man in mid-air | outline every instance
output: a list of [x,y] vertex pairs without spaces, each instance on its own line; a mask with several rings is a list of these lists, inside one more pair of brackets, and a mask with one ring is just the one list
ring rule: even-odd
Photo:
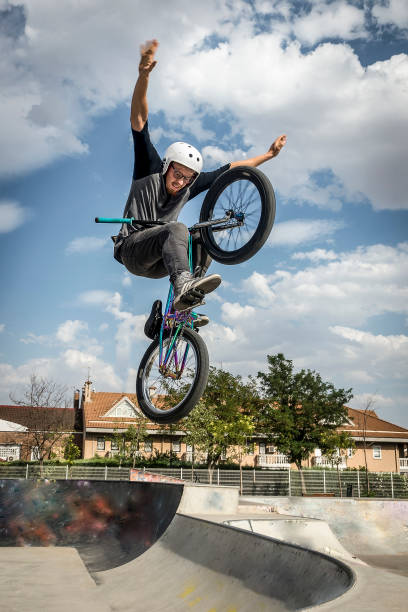
[[[123,216],[129,218],[163,221],[167,224],[150,227],[123,224],[115,242],[114,257],[126,267],[128,271],[136,275],[151,278],[169,277],[174,289],[174,310],[184,310],[200,303],[200,298],[196,295],[211,293],[221,282],[220,274],[205,275],[211,260],[197,237],[193,244],[193,273],[190,272],[188,257],[188,228],[176,220],[186,202],[208,189],[218,176],[230,168],[237,166],[257,166],[275,157],[286,143],[286,136],[282,135],[276,139],[266,153],[252,158],[233,162],[211,172],[202,172],[203,160],[200,152],[189,143],[177,142],[169,145],[162,160],[151,142],[148,129],[148,112],[147,91],[150,74],[156,65],[155,55],[159,44],[156,39],[141,45],[141,55],[138,78],[133,93],[130,118],[135,153],[133,180]],[[205,325],[209,319],[203,315],[199,315],[195,326]]]

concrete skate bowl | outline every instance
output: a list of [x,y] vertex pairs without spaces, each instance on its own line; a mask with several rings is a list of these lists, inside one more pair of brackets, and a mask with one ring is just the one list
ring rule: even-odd
[[183,491],[183,485],[95,481],[54,481],[0,480],[0,545],[5,546],[68,546],[76,548],[89,571],[93,572],[107,570],[130,561],[148,549],[164,532],[170,523],[180,503]]
[[408,500],[379,499],[337,498],[279,497],[258,498],[246,498],[254,503],[261,503],[280,514],[298,517],[311,518],[326,521],[343,546],[354,555],[359,556],[367,554],[377,555],[398,554],[408,554]]
[[297,546],[223,525],[176,513],[183,493],[183,486],[161,483],[147,483],[64,481],[47,483],[0,480],[0,538],[3,546],[65,546],[77,548],[95,582],[98,597],[107,609],[116,611],[165,610],[181,612],[193,609],[198,612],[221,611],[235,612],[301,609],[329,601],[345,593],[354,584],[354,574],[345,564],[328,556]]

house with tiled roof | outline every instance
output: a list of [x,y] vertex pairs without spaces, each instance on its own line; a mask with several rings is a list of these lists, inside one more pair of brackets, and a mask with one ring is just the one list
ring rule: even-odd
[[[74,406],[70,408],[36,407],[13,405],[0,405],[0,461],[20,460],[37,460],[39,451],[38,446],[39,440],[44,441],[44,449],[49,457],[52,453],[57,456],[61,456],[64,442],[70,435],[74,435],[76,441],[81,447],[82,439],[82,418],[79,405],[79,391],[74,399]],[[48,445],[45,443],[48,437]]]
[[[366,459],[369,471],[386,472],[408,472],[408,430],[379,418],[374,411],[364,411],[348,408],[348,420],[341,429],[348,432],[356,446],[341,453],[340,469],[364,467]],[[96,455],[109,457],[117,453],[114,437],[115,432],[126,429],[143,416],[139,408],[135,394],[99,392],[92,391],[92,384],[88,381],[84,386],[82,403],[84,423],[84,457],[89,458]],[[192,461],[192,448],[184,442],[185,433],[178,429],[176,424],[171,427],[148,423],[149,438],[141,445],[140,454],[150,456],[155,450],[162,453],[172,451],[181,459]],[[278,452],[272,443],[261,436],[255,436],[253,440],[248,441],[248,453],[243,460],[244,465],[265,468],[292,468],[286,456]],[[332,467],[330,461],[323,456],[319,448],[304,463],[304,467]]]
[[[118,451],[115,441],[115,434],[121,431],[125,431],[130,425],[137,426],[139,419],[146,419],[139,408],[135,394],[106,392],[97,392],[92,389],[92,383],[88,380],[84,386],[82,396],[83,426],[84,435],[83,450],[84,459],[96,456],[113,457]],[[177,429],[176,425],[172,427],[158,425],[154,423],[148,423],[147,428],[148,438],[141,444],[140,453],[149,457],[155,450],[161,453],[172,451],[182,456],[181,448],[182,446],[181,439],[185,434]]]
[[[98,392],[92,389],[92,382],[87,380],[80,394],[75,392],[73,408],[49,408],[43,409],[15,406],[0,406],[0,460],[15,459],[35,459],[35,448],[28,432],[39,427],[41,422],[56,423],[66,436],[73,433],[85,459],[95,457],[113,457],[118,451],[115,438],[116,432],[125,431],[130,425],[137,426],[140,419],[144,419],[134,394],[126,393]],[[348,420],[340,429],[349,433],[354,443],[354,447],[341,452],[339,467],[343,469],[365,467],[366,461],[369,471],[381,472],[408,473],[408,430],[378,417],[374,410],[359,410],[348,408]],[[151,422],[146,424],[148,437],[141,444],[139,451],[142,456],[150,457],[154,452],[165,453],[171,451],[184,461],[192,461],[193,449],[185,443],[185,433],[175,424],[171,426],[161,426]],[[288,462],[288,458],[277,451],[272,442],[261,435],[255,435],[252,440],[248,440],[248,453],[243,459],[244,465],[268,469],[296,467]],[[317,448],[304,463],[304,467],[333,467]]]
[[355,451],[353,455],[347,458],[347,467],[357,467],[365,465],[364,448],[366,453],[368,471],[384,471],[408,473],[408,429],[399,426],[379,418],[374,410],[359,410],[348,408],[348,422],[340,429],[349,433],[355,444]]

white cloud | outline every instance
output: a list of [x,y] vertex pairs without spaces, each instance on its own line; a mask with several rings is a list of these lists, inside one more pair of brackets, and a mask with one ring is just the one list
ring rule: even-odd
[[255,272],[241,283],[239,304],[225,302],[222,308],[222,325],[211,323],[202,333],[215,360],[237,373],[255,373],[266,368],[266,355],[282,352],[295,363],[295,367],[315,369],[338,387],[353,388],[356,394],[367,393],[394,398],[392,405],[385,404],[379,407],[384,418],[406,421],[406,372],[408,360],[408,336],[382,333],[381,329],[368,331],[365,327],[377,325],[378,315],[405,315],[408,311],[408,292],[406,288],[406,270],[408,266],[408,244],[404,243],[395,248],[382,245],[377,245],[337,254],[335,259],[311,258],[306,268],[300,271],[279,270],[271,276]]
[[293,33],[301,42],[309,45],[313,45],[322,39],[335,38],[346,40],[356,38],[365,37],[364,15],[364,11],[343,1],[336,1],[329,4],[325,2],[313,2],[312,9],[307,15],[303,15],[294,21],[293,28]]
[[30,211],[26,208],[23,208],[18,202],[12,201],[4,201],[0,201],[0,233],[7,233],[16,229],[29,219],[31,215]]
[[317,262],[323,260],[334,260],[338,259],[338,254],[331,250],[329,251],[319,248],[312,251],[306,252],[296,252],[290,257],[295,260],[303,260],[307,259],[313,262]]
[[206,167],[222,166],[234,160],[242,160],[247,158],[247,154],[241,149],[236,149],[227,151],[215,146],[206,146],[202,149],[202,153],[205,163]]
[[0,333],[1,333],[3,332],[5,328],[5,324],[1,323],[3,324],[0,324]]
[[113,294],[107,291],[103,290],[91,290],[81,294],[79,297],[79,302],[88,305],[104,305],[112,299]]
[[389,408],[393,406],[394,402],[392,398],[384,396],[380,394],[361,393],[354,396],[350,403],[350,406],[358,410],[362,410],[369,409],[376,411],[380,408]]
[[254,316],[256,311],[254,307],[247,305],[242,306],[242,305],[236,302],[235,303],[223,302],[221,309],[222,314],[222,318],[227,321],[242,321],[246,319],[250,318]]
[[53,340],[52,336],[44,335],[37,335],[31,332],[28,332],[25,338],[20,338],[20,342],[24,343],[25,344],[52,344]]
[[344,227],[344,223],[341,221],[317,219],[315,220],[296,219],[279,223],[275,225],[268,240],[268,244],[272,246],[295,246],[302,244],[325,240],[333,235],[337,231]]
[[68,320],[61,324],[58,328],[56,335],[57,340],[65,344],[72,344],[78,341],[78,335],[87,334],[88,330],[88,325],[86,322],[78,320]]
[[119,367],[122,368],[129,363],[134,343],[138,340],[144,339],[144,326],[147,316],[143,314],[138,316],[122,309],[122,296],[119,292],[111,293],[101,290],[95,290],[82,293],[79,298],[80,303],[101,307],[105,311],[113,315],[114,319],[118,322],[115,336],[116,346],[116,357]]
[[104,247],[108,244],[108,240],[106,238],[88,237],[79,237],[74,239],[70,242],[66,248],[66,253],[71,254],[76,253],[81,254],[93,252],[99,250]]
[[276,294],[266,276],[255,271],[249,278],[243,281],[243,286],[248,295],[253,297],[253,301],[258,304],[263,304],[267,307],[276,301]]
[[4,363],[0,363],[0,402],[7,402],[10,391],[19,396],[24,386],[28,384],[30,377],[33,372],[40,376],[67,386],[68,390],[67,400],[71,400],[69,393],[82,384],[87,377],[89,367],[94,385],[101,390],[109,389],[115,391],[122,391],[124,382],[115,372],[112,365],[102,360],[90,350],[79,350],[70,348],[53,357],[31,359],[17,367]]
[[346,341],[343,346],[349,365],[350,379],[355,378],[355,373],[361,365],[369,363],[370,367],[366,371],[374,385],[382,385],[392,380],[405,381],[408,362],[408,336],[402,335],[391,335],[375,334],[353,328],[340,326],[331,326],[329,330]]
[[99,387],[102,391],[107,388],[119,391],[123,384],[122,379],[116,374],[112,365],[103,361],[91,352],[76,350],[78,349],[69,349],[61,355],[61,359],[64,365],[70,370],[75,373],[80,372],[85,372],[87,368],[90,368],[93,382],[95,387]]
[[373,17],[377,19],[378,23],[382,25],[393,25],[400,29],[408,28],[408,14],[406,0],[388,0],[385,4],[383,3],[374,5],[372,11]]
[[[156,2],[157,11],[141,11],[141,4],[126,0],[119,4],[101,0],[85,0],[80,3],[24,0],[24,14],[15,2],[6,5],[19,12],[19,27],[0,40],[0,56],[0,76],[3,84],[0,105],[2,121],[0,168],[4,174],[19,173],[42,166],[63,155],[74,155],[86,153],[85,131],[93,117],[131,99],[139,43],[155,34],[160,42],[157,66],[150,81],[149,98],[151,112],[163,111],[169,126],[184,138],[183,129],[193,132],[210,154],[220,157],[223,151],[234,152],[227,139],[240,135],[249,155],[262,152],[280,132],[288,132],[288,145],[278,158],[264,167],[282,196],[337,210],[345,200],[370,200],[376,209],[407,208],[406,144],[404,136],[408,119],[408,94],[405,86],[408,74],[408,57],[404,53],[364,68],[348,44],[319,44],[311,53],[303,54],[300,41],[316,42],[322,36],[339,36],[343,40],[366,35],[362,26],[363,11],[348,2],[313,3],[310,13],[291,12],[292,2],[268,5],[258,1],[260,13],[280,13],[285,21],[271,20],[270,31],[256,33],[254,13],[250,3],[209,0],[206,4],[176,0],[172,3]],[[394,20],[402,20],[404,3],[394,0],[388,5],[375,7],[374,14],[380,21],[392,14]],[[226,128],[222,145],[216,142],[206,126],[209,115],[223,122]],[[332,178],[324,185],[313,180],[315,173],[330,169]],[[212,38],[222,40],[216,48],[207,42]],[[300,39],[292,40],[293,31]]]
[[123,275],[122,280],[122,284],[124,287],[128,287],[132,286],[132,279],[131,275],[127,272],[126,271]]

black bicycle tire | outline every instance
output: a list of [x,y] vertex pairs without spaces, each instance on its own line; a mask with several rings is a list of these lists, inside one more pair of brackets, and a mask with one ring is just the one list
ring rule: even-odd
[[200,222],[211,221],[211,215],[218,198],[227,186],[238,180],[246,179],[251,181],[257,189],[260,196],[261,206],[261,216],[257,227],[253,235],[248,242],[235,251],[226,251],[222,249],[213,241],[211,228],[202,228],[200,232],[202,241],[207,252],[215,261],[227,265],[233,265],[246,261],[255,255],[264,244],[269,236],[273,226],[276,210],[276,202],[273,188],[268,178],[257,168],[241,166],[227,170],[216,179],[209,189],[203,202],[200,214]]
[[[179,404],[176,409],[172,409],[159,414],[151,409],[144,396],[143,389],[143,374],[146,366],[152,353],[157,350],[159,343],[159,338],[156,338],[148,347],[140,363],[137,374],[136,381],[136,393],[138,404],[140,408],[147,418],[156,423],[167,424],[176,422],[189,414],[201,397],[205,390],[208,381],[209,365],[209,357],[206,345],[197,332],[189,328],[184,328],[183,335],[195,348],[197,357],[197,367],[198,373],[196,378],[186,397]],[[164,340],[170,334],[165,331]]]

